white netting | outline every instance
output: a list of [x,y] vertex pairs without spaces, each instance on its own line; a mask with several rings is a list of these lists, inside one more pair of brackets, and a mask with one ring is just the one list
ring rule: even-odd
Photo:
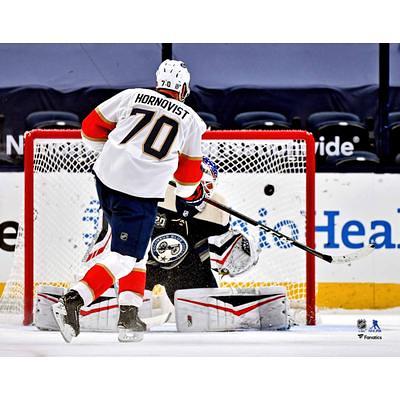
[[[64,139],[36,139],[34,149],[34,287],[43,284],[48,284],[66,287],[75,280],[81,266],[81,261],[87,247],[97,230],[98,220],[98,202],[91,168],[97,156],[96,153],[88,151],[80,140],[72,140],[68,142]],[[23,216],[20,220],[13,267],[0,300],[0,312],[23,313],[24,284],[24,239]]]
[[[97,229],[98,221],[98,204],[91,167],[96,157],[94,153],[88,152],[80,140],[36,139],[34,150],[34,286],[49,284],[67,287],[75,280],[81,266],[81,260]],[[229,206],[246,215],[288,235],[305,244],[306,176],[306,143],[302,140],[222,140],[204,141],[203,153],[218,164],[220,175],[217,189],[228,201]],[[256,236],[262,249],[258,265],[242,275],[232,278],[224,277],[220,285],[231,285],[243,287],[273,285],[283,285],[287,287],[290,299],[304,300],[306,292],[306,257],[304,252],[242,221],[233,218],[233,225]],[[22,231],[20,231],[17,243],[15,264],[0,301],[0,312],[23,312],[23,280],[24,272]]]
[[[220,174],[217,190],[226,197],[229,206],[245,215],[287,235],[302,243],[306,242],[305,232],[306,188],[306,143],[301,140],[289,140],[227,141],[221,142],[204,142],[203,153],[218,163]],[[286,285],[290,299],[303,300],[306,294],[306,256],[304,252],[256,227],[232,216],[233,225],[256,237],[262,250],[258,264],[247,272],[234,278],[224,277],[221,282],[222,286],[252,287],[256,286],[279,285]]]

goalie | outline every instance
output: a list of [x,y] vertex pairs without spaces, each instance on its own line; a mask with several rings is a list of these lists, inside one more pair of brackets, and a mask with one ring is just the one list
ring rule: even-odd
[[[150,291],[157,284],[164,286],[170,302],[175,303],[178,330],[228,330],[260,325],[260,307],[254,307],[255,313],[251,324],[248,315],[244,316],[244,324],[239,312],[233,312],[230,319],[218,319],[218,326],[203,318],[196,318],[188,323],[186,314],[189,308],[190,316],[202,311],[198,304],[193,311],[190,307],[195,303],[199,303],[208,304],[210,298],[214,300],[219,297],[225,301],[233,301],[229,297],[241,297],[240,310],[251,303],[270,308],[272,300],[280,300],[286,296],[280,291],[266,289],[237,291],[230,289],[218,289],[218,281],[227,275],[232,277],[243,273],[257,263],[260,250],[252,237],[230,227],[229,215],[204,202],[200,207],[190,206],[176,195],[173,186],[168,186],[164,202],[159,204],[147,259],[143,259],[136,267],[146,271],[146,291],[143,305],[138,314],[147,322],[155,321],[162,323],[168,316],[167,310],[163,310],[163,317],[154,319],[152,312],[152,300]],[[81,311],[81,330],[115,330],[118,317],[116,311],[118,304],[115,290],[109,290],[95,303]],[[204,156],[202,164],[203,173],[202,184],[207,197],[224,203],[221,195],[214,192],[218,176],[217,165]],[[97,262],[107,253],[111,236],[111,230],[104,219],[102,230],[96,242],[85,257],[85,263],[90,265]],[[134,278],[135,270],[118,281],[118,292],[132,292],[137,293]],[[41,319],[36,318],[36,326],[48,328],[45,309],[46,303],[41,297]],[[119,341],[129,341],[129,332],[120,332]],[[269,327],[277,327],[276,323],[269,320]],[[279,322],[278,328],[285,326],[285,322]],[[175,302],[174,296],[177,292],[179,296]],[[268,303],[263,304],[263,299],[268,299]]]

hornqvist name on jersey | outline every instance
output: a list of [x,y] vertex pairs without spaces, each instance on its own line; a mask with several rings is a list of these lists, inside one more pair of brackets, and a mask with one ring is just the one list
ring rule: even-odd
[[179,116],[184,119],[189,112],[183,109],[184,108],[177,105],[162,97],[148,95],[139,93],[137,94],[135,102],[138,103],[147,104],[153,106],[158,106]]

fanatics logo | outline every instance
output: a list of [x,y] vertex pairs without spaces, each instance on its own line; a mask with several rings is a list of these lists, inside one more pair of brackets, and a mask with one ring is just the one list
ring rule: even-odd
[[120,239],[124,241],[126,241],[128,238],[128,233],[124,232],[123,231],[120,235]]

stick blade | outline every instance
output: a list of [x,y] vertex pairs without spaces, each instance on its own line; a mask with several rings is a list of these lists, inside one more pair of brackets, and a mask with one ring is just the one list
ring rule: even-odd
[[367,256],[373,252],[375,248],[375,244],[372,243],[355,252],[347,254],[348,255],[338,256],[332,256],[332,263],[350,263],[354,261],[356,261],[362,258]]

